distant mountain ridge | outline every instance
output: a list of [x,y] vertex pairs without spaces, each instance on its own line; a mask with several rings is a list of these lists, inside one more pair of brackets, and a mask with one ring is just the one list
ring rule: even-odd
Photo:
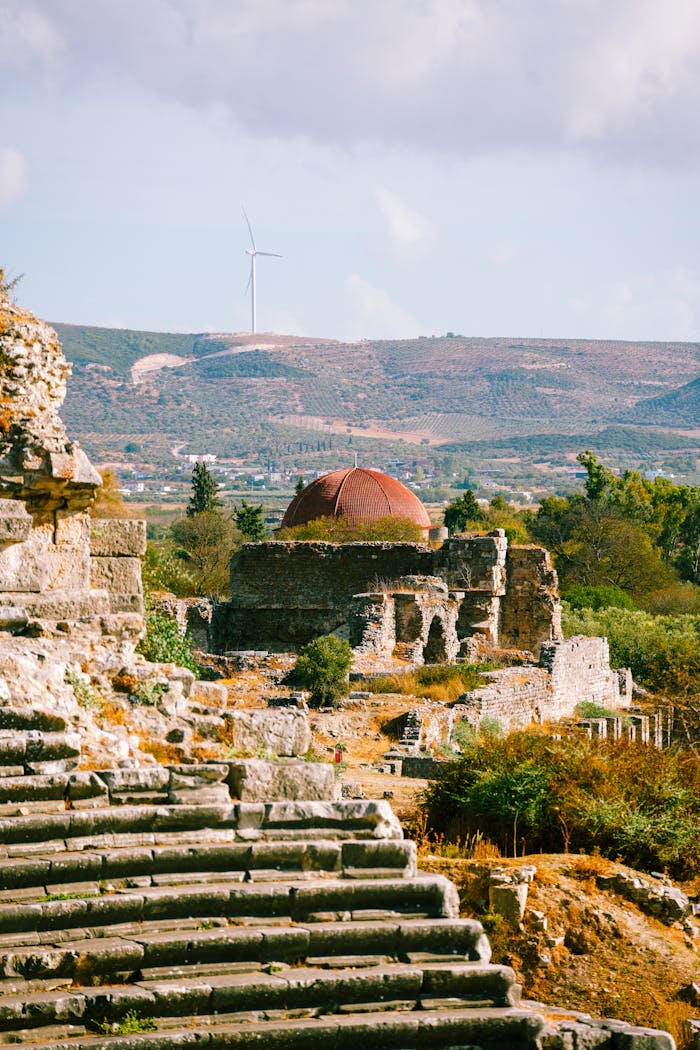
[[[236,333],[171,334],[56,324],[67,357],[75,363],[65,413],[72,430],[98,458],[118,453],[128,444],[147,442],[153,454],[166,459],[175,441],[192,452],[206,450],[228,458],[264,457],[268,463],[292,462],[295,448],[332,466],[330,452],[349,446],[369,449],[379,466],[388,457],[404,457],[421,445],[435,456],[440,450],[507,449],[532,457],[546,455],[548,441],[559,456],[589,435],[624,447],[659,446],[658,438],[639,439],[647,425],[697,426],[699,344],[546,339],[435,337],[407,340],[367,340],[349,343],[295,336]],[[679,436],[668,440],[669,448],[684,449],[693,444]]]

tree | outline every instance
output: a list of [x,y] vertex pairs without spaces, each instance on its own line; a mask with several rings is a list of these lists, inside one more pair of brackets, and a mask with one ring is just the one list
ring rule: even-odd
[[318,638],[304,646],[300,651],[293,674],[294,679],[301,685],[311,690],[313,700],[317,705],[332,704],[347,692],[347,678],[353,656],[351,647],[347,641],[342,641],[333,633]]
[[98,519],[131,517],[131,510],[125,503],[121,492],[119,478],[110,470],[104,470],[101,475],[103,484],[97,489],[95,501],[90,510],[91,517]]
[[171,535],[177,547],[177,554],[185,563],[197,594],[227,597],[230,593],[230,562],[233,551],[240,545],[241,535],[234,525],[231,517],[216,509],[203,511],[180,519],[171,526]]
[[468,522],[481,522],[484,518],[483,512],[472,490],[467,490],[444,510],[444,523],[451,535],[464,531]]
[[295,487],[295,494],[300,495],[304,491],[305,485],[305,481],[303,476],[299,475],[296,482]]
[[265,535],[265,528],[263,516],[263,509],[261,504],[256,507],[242,500],[240,508],[236,508],[234,512],[237,528],[246,540],[253,541],[260,541]]
[[214,510],[222,504],[217,495],[218,487],[215,479],[204,463],[199,462],[194,465],[192,473],[192,492],[186,512],[188,517]]
[[322,516],[302,525],[289,527],[279,531],[278,539],[297,541],[311,541],[315,540],[336,543],[371,542],[375,541],[392,542],[425,542],[425,530],[411,519],[386,516],[373,520],[353,523],[343,516]]

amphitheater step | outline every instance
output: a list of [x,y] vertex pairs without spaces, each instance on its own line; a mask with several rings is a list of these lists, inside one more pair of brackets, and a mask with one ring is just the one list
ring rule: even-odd
[[488,963],[490,950],[479,923],[465,919],[369,921],[352,922],[263,925],[221,925],[225,920],[217,917],[183,920],[180,924],[152,923],[89,930],[85,927],[25,935],[6,935],[0,939],[0,977],[10,980],[79,978],[89,959],[91,976],[106,979],[117,973],[134,975],[156,969],[215,963],[246,963],[254,967],[276,962],[302,963],[328,969],[339,958],[350,960],[347,965],[375,965],[389,961],[420,962],[432,954],[444,960]]
[[25,1030],[20,1036],[20,1044],[33,1046],[38,1050],[152,1050],[181,1050],[186,1047],[245,1050],[313,1050],[317,1048],[340,1050],[356,1050],[360,1040],[364,1050],[417,1050],[431,1047],[453,1050],[468,1047],[483,1050],[534,1050],[540,1045],[539,1036],[544,1027],[543,1019],[532,1012],[516,1008],[415,1009],[409,1000],[401,1003],[399,1009],[389,1009],[393,1004],[385,1002],[379,1011],[362,1011],[362,1004],[340,1005],[338,1013],[315,1016],[275,1017],[271,1010],[270,1020],[262,1021],[258,1011],[195,1016],[174,1025],[143,1015],[145,1022],[138,1034],[119,1034],[118,1024],[109,1035],[110,1022],[104,1022],[104,1034],[61,1036],[55,1027],[57,1037],[46,1040],[40,1031]]
[[0,1029],[6,1032],[19,1028],[38,1030],[67,1021],[93,1026],[116,1021],[135,1010],[157,1022],[165,1018],[237,1013],[248,1011],[313,1011],[315,1015],[335,1013],[352,1008],[386,1010],[399,1001],[405,1009],[422,1009],[427,1001],[433,1011],[441,1008],[476,1009],[513,1006],[519,994],[511,968],[473,965],[423,967],[392,963],[369,968],[325,970],[277,964],[253,973],[225,973],[136,982],[132,985],[84,986],[61,990],[0,996]]
[[[116,880],[147,879],[155,885],[170,881],[187,882],[205,878],[210,881],[220,872],[237,873],[247,879],[278,876],[281,871],[310,875],[320,872],[342,874],[347,878],[388,877],[415,874],[416,852],[414,843],[403,840],[358,840],[342,843],[309,840],[305,841],[282,840],[277,842],[223,843],[200,841],[196,847],[189,844],[115,849],[55,850],[42,854],[0,859],[0,883],[4,888],[4,899],[11,899],[12,891],[35,887],[38,893],[50,883],[95,880],[110,883],[112,889]],[[208,834],[204,829],[199,838]]]
[[[401,828],[388,803],[381,801],[350,800],[336,803],[325,802],[200,804],[158,805],[122,805],[2,818],[0,822],[0,856],[12,856],[9,847],[74,839],[77,844],[68,848],[85,849],[90,843],[108,845],[112,836],[126,836],[118,844],[164,844],[170,840],[162,836],[174,832],[193,832],[195,845],[199,840],[202,829],[234,832],[232,838],[242,842],[328,839],[334,842],[351,841],[358,838],[403,839]],[[155,836],[150,841],[137,836]]]

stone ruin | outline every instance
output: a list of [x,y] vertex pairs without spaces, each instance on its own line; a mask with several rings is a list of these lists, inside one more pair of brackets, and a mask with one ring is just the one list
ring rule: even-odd
[[448,661],[486,647],[504,646],[538,652],[543,642],[562,638],[557,577],[548,551],[542,548],[510,546],[503,530],[499,529],[488,535],[458,535],[445,540],[437,549],[421,543],[345,543],[271,541],[244,545],[233,557],[231,571],[232,601],[191,608],[188,614],[188,629],[205,637],[211,652],[294,649],[329,631],[348,636],[359,651],[385,660],[406,655],[414,663]]
[[490,946],[478,921],[459,917],[459,897],[451,881],[418,871],[415,852],[386,801],[338,801],[332,767],[300,760],[310,734],[300,711],[232,710],[223,684],[195,682],[185,670],[169,667],[159,706],[176,718],[197,717],[199,730],[229,722],[232,740],[245,752],[274,741],[278,758],[159,762],[128,738],[106,734],[102,750],[94,744],[101,731],[87,708],[75,702],[81,687],[106,686],[109,678],[145,680],[160,669],[132,653],[143,622],[133,562],[143,541],[136,523],[97,523],[90,542],[86,512],[100,481],[75,443],[68,442],[56,414],[67,372],[53,332],[15,308],[0,302],[0,347],[4,397],[2,609],[0,636],[0,1042],[48,1050],[179,1050],[185,1047],[349,1050],[361,1042],[370,1050],[438,1047],[455,1050],[565,1050],[586,1046],[623,1050],[674,1050],[666,1033],[522,1002],[512,968],[490,963]]

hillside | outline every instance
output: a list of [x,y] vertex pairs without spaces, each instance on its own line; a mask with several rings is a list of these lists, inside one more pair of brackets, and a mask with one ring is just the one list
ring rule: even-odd
[[[61,324],[56,327],[75,370],[65,411],[68,425],[97,459],[123,454],[126,443],[148,445],[151,461],[166,463],[175,442],[194,452],[208,451],[232,460],[251,459],[285,470],[302,458],[310,466],[330,467],[346,461],[348,445],[363,452],[380,466],[418,454],[429,463],[446,454],[456,456],[457,472],[470,458],[512,460],[523,466],[543,458],[563,464],[584,446],[631,463],[699,449],[696,435],[652,430],[649,424],[695,426],[700,348],[697,344],[493,339],[446,337],[348,343],[269,335],[189,335],[101,329]],[[683,414],[647,410],[670,399],[684,403]]]
[[700,376],[698,378],[669,393],[643,401],[635,406],[630,418],[634,421],[644,421],[661,425],[678,426],[697,426],[700,421]]

